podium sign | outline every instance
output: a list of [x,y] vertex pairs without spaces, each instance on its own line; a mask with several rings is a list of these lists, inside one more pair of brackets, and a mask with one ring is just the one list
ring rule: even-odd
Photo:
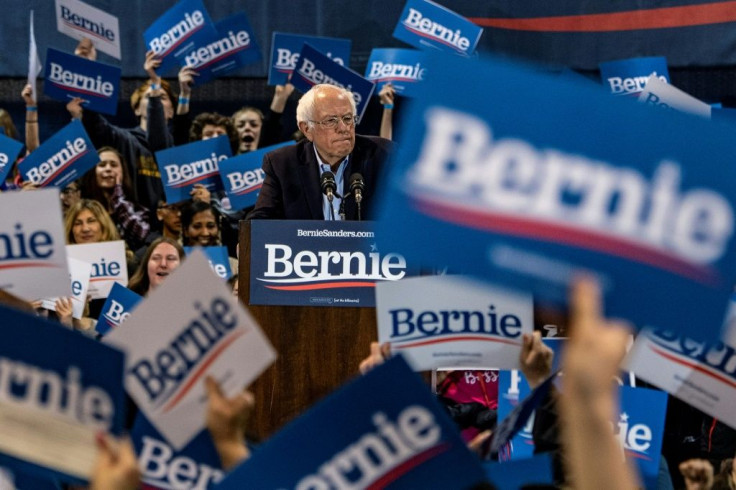
[[375,239],[375,224],[371,222],[343,221],[286,221],[253,220],[251,226],[250,305],[281,305],[304,306],[375,307],[375,284],[379,281],[394,281],[410,275],[404,256],[391,250],[378,250]]

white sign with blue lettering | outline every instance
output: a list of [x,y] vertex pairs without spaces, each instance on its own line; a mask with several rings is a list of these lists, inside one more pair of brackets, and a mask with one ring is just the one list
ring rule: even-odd
[[57,30],[77,40],[87,38],[92,41],[96,49],[121,60],[120,35],[118,18],[104,11],[87,4],[79,0],[56,0]]
[[676,110],[693,114],[707,118],[711,118],[711,106],[701,101],[670,84],[664,82],[657,77],[653,75],[648,78],[646,85],[639,96],[638,101],[647,105],[661,109],[670,110]]
[[181,449],[204,428],[207,399],[205,395],[204,381],[209,374],[218,380],[227,396],[234,396],[275,360],[275,352],[253,318],[240,304],[219,277],[212,272],[207,259],[201,251],[195,250],[179,268],[164,283],[149,294],[147,299],[138,305],[126,322],[124,328],[115,329],[105,337],[105,341],[126,350],[126,388],[146,416],[175,449]]
[[57,188],[30,192],[14,192],[0,193],[0,209],[13,211],[0,213],[0,289],[29,301],[52,296],[69,296],[70,289],[68,268],[61,208]]
[[412,96],[416,84],[424,80],[426,73],[426,69],[423,65],[423,60],[426,55],[424,51],[390,48],[377,48],[372,50],[365,72],[365,78],[377,84],[376,90],[380,91],[386,84],[391,83],[398,95],[407,96]]
[[429,48],[468,57],[474,53],[483,29],[456,13],[430,0],[408,0],[405,6],[398,23],[393,33],[394,37],[415,47],[422,49]]
[[[71,287],[71,294],[70,298],[72,302],[72,317],[78,319],[82,318],[87,298],[87,292],[92,269],[92,265],[86,262],[71,257],[67,257]],[[52,311],[56,311],[55,303],[58,298],[51,298],[42,300],[42,307]]]
[[128,274],[124,240],[115,241],[84,244],[67,245],[66,249],[68,256],[91,264],[92,268],[90,275],[88,292],[92,299],[106,298],[115,282],[127,286]]
[[698,409],[720,420],[731,427],[736,428],[736,360],[736,349],[721,342],[701,342],[664,330],[646,329],[639,334],[625,362],[626,366],[639,377],[653,384]]
[[638,96],[646,85],[647,81],[652,74],[664,83],[670,83],[666,57],[640,57],[599,63],[602,84],[607,87],[613,95],[620,95]]
[[66,102],[73,98],[78,97],[85,100],[84,108],[112,115],[116,114],[119,95],[121,72],[120,68],[93,61],[77,56],[65,53],[48,47],[45,68],[46,83],[44,85],[44,93],[54,99]]
[[337,63],[343,66],[349,66],[352,41],[347,39],[311,36],[273,32],[272,40],[268,85],[283,85],[288,82],[292,72],[296,67],[303,45],[308,43]]
[[183,201],[191,198],[190,193],[196,183],[203,185],[211,192],[222,190],[222,183],[219,176],[219,163],[232,155],[229,139],[225,134],[214,138],[198,141],[156,152],[156,159],[162,178],[167,203],[171,204]]
[[376,301],[379,343],[390,342],[392,352],[401,352],[415,371],[436,369],[440,367],[514,369],[518,368],[522,334],[533,331],[533,304],[531,295],[505,290],[460,276],[426,276],[376,284]]

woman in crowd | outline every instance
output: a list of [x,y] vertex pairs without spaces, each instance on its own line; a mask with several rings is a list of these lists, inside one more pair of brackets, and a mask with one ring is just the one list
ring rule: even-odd
[[181,245],[176,240],[165,237],[159,237],[149,245],[138,268],[129,281],[128,288],[140,295],[145,296],[154,288],[161,284],[181,263],[185,257],[185,253]]
[[70,207],[65,219],[65,232],[67,244],[74,244],[93,243],[119,240],[120,236],[110,216],[100,203],[94,200],[88,199],[82,199]]
[[[200,246],[205,247],[222,245],[220,233],[220,215],[216,208],[210,203],[202,201],[192,201],[183,206],[181,213],[182,234],[184,246]],[[233,273],[238,270],[237,260],[230,255],[230,268]]]
[[83,176],[81,188],[83,198],[95,200],[103,205],[115,224],[120,235],[130,249],[135,250],[143,245],[150,231],[149,214],[147,209],[130,201],[130,197],[133,193],[132,181],[126,170],[127,165],[119,151],[106,145],[98,150],[100,161],[93,171],[89,171]]

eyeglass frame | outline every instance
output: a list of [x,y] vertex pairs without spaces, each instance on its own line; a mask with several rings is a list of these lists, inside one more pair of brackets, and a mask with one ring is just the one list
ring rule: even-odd
[[[324,129],[334,129],[338,127],[340,120],[348,128],[354,127],[358,122],[358,116],[354,114],[346,114],[340,117],[336,116],[331,116],[321,121],[312,120],[308,120],[309,122],[320,125]],[[336,125],[332,126],[327,126],[328,121],[334,121]],[[346,122],[346,118],[350,118],[350,123]]]

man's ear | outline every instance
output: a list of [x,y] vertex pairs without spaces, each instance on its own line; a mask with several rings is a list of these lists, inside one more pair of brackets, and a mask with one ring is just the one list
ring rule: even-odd
[[313,128],[311,127],[310,126],[308,122],[303,121],[299,123],[299,128],[300,130],[305,136],[309,141],[313,141],[313,133],[312,135]]

